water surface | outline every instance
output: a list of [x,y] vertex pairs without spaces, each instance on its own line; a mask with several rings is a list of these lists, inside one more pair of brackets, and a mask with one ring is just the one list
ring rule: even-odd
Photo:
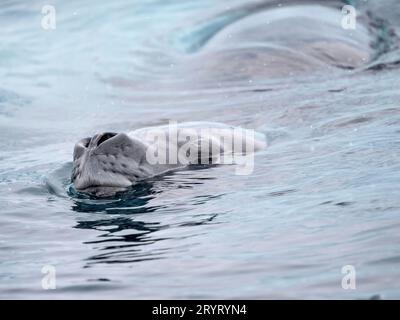
[[[254,14],[274,8],[279,4],[273,1],[159,1],[153,0],[119,1],[101,5],[96,1],[54,1],[57,12],[57,29],[46,31],[40,27],[42,1],[3,1],[0,10],[0,298],[368,298],[375,295],[385,298],[400,298],[400,199],[399,195],[400,169],[400,92],[398,36],[400,32],[400,6],[397,1],[369,1],[357,7],[369,32],[371,59],[358,68],[328,68],[313,72],[272,77],[260,75],[241,77],[229,72],[220,78],[214,74],[198,76],[184,71],[188,61],[205,51],[219,33]],[[75,141],[100,131],[127,131],[149,125],[164,124],[169,121],[217,121],[254,129],[266,134],[270,147],[256,155],[253,175],[237,176],[230,166],[181,171],[147,181],[112,199],[91,199],[76,193],[70,183],[72,152]],[[357,290],[342,290],[342,267],[346,265],[355,266],[357,274]],[[50,264],[56,268],[57,290],[43,290],[41,268]]]

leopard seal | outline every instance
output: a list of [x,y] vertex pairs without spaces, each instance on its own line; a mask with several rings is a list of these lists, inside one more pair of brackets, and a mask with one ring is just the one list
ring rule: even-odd
[[75,144],[73,155],[73,167],[71,180],[78,191],[99,196],[112,194],[145,179],[165,173],[172,170],[199,164],[234,164],[237,157],[253,155],[253,153],[266,147],[266,142],[264,134],[241,128],[219,123],[205,122],[188,122],[184,123],[141,128],[128,133],[122,133],[106,132],[82,139]]

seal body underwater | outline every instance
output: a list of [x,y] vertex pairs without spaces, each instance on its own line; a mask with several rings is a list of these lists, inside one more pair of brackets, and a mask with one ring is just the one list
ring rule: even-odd
[[[114,193],[145,179],[159,175],[175,169],[183,168],[192,165],[233,163],[225,160],[233,158],[236,154],[241,156],[251,154],[266,147],[266,142],[264,134],[219,123],[201,122],[188,122],[177,125],[168,125],[143,128],[127,133],[117,133],[107,132],[95,135],[78,141],[74,147],[72,181],[77,190],[86,193],[98,195]],[[222,163],[220,157],[225,157]]]

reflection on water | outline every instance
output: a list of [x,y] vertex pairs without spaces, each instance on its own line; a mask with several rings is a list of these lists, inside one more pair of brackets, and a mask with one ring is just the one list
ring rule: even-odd
[[[153,222],[137,221],[134,217],[125,218],[123,217],[113,218],[103,219],[93,221],[78,221],[75,228],[96,230],[100,232],[96,240],[85,242],[89,244],[101,244],[101,246],[95,246],[99,253],[87,258],[90,263],[125,263],[138,262],[146,260],[162,259],[168,249],[158,250],[154,250],[145,247],[160,241],[166,240],[169,238],[158,238],[154,233],[163,229],[174,227],[173,225],[164,225],[159,222]],[[193,217],[192,221],[178,224],[180,226],[197,226],[207,224],[213,221],[217,214],[215,214],[206,219]]]
[[99,263],[109,263],[138,262],[149,259],[159,259],[163,256],[154,252],[146,252],[143,246],[149,245],[155,242],[165,240],[162,238],[153,238],[151,233],[158,231],[167,226],[163,226],[158,223],[146,223],[142,221],[136,221],[131,218],[111,218],[106,220],[86,221],[79,221],[75,228],[90,229],[101,231],[101,235],[97,236],[100,238],[87,243],[97,244],[101,243],[103,245],[99,251],[104,253],[99,253],[88,258],[88,261]]
[[[174,207],[185,205],[189,207],[204,204],[209,201],[220,198],[223,194],[195,195],[192,200],[188,199],[183,203],[179,203],[175,198],[173,203],[161,205],[151,205],[162,192],[174,191],[184,189],[196,193],[196,186],[203,184],[207,181],[215,179],[215,177],[192,176],[187,179],[177,178],[173,172],[165,175],[144,181],[133,186],[124,192],[120,192],[108,199],[100,199],[81,194],[75,191],[72,185],[69,186],[69,195],[73,198],[74,204],[71,209],[77,212],[94,213],[94,215],[88,216],[88,220],[79,220],[74,228],[97,230],[99,234],[96,239],[84,242],[88,244],[96,244],[96,251],[100,252],[86,259],[90,264],[97,263],[129,263],[163,258],[169,249],[155,250],[146,246],[169,238],[157,237],[157,232],[164,229],[205,225],[210,223],[216,218],[218,214],[210,213],[190,216],[184,219],[170,222],[139,220],[138,215],[159,211],[168,214],[174,213]],[[193,166],[189,170],[200,172],[213,166]],[[68,180],[60,176],[52,184],[60,183]],[[100,218],[96,219],[96,213],[105,213]]]
[[93,198],[75,191],[72,185],[71,185],[69,194],[73,197],[75,205],[71,208],[75,211],[80,212],[100,212],[105,211],[109,213],[124,214],[132,214],[144,212],[151,212],[157,210],[157,207],[145,206],[149,201],[154,198],[157,193],[162,192],[154,190],[153,182],[143,182],[136,185],[129,190],[124,192],[121,192],[114,196],[109,200]]

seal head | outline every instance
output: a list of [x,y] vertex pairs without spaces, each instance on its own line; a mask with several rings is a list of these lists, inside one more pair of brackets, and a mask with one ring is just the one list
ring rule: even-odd
[[106,133],[97,134],[92,137],[85,138],[77,142],[74,148],[73,159],[73,169],[71,179],[78,191],[95,194],[102,193],[105,191],[114,191],[125,188],[142,179],[152,174],[150,168],[146,165],[145,156],[146,147],[142,142],[123,133],[119,133],[105,132]]

